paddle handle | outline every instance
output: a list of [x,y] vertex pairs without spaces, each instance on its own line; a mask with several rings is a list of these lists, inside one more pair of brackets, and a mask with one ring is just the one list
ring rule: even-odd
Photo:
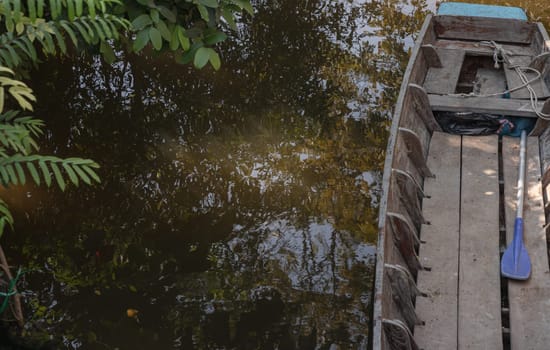
[[[517,203],[517,209],[516,218],[521,218],[523,217],[524,195],[524,190],[526,163],[526,149],[527,133],[524,129],[521,133],[520,150],[520,162],[518,182]],[[516,226],[517,224],[517,219],[516,220]]]

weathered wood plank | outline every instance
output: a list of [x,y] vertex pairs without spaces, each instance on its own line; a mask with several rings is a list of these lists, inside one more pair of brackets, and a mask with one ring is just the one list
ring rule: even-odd
[[436,49],[433,45],[429,44],[422,46],[422,52],[425,59],[427,63],[428,67],[432,67],[441,68],[442,64]]
[[[500,70],[484,68],[478,68],[474,85],[474,93],[480,95],[487,95],[494,94],[506,91],[506,79],[504,73]],[[503,94],[500,94],[495,96],[491,96],[494,98],[501,98]]]
[[486,40],[492,40],[504,43],[512,43],[527,44],[531,43],[534,31],[536,30],[536,25],[530,22],[519,20],[492,18],[446,16],[434,16],[434,28],[438,38],[469,40],[481,41]]
[[550,185],[550,128],[546,128],[539,138],[540,142],[540,149],[541,149],[540,153],[541,157],[542,173],[543,174],[542,179],[542,186],[545,187]]
[[[455,49],[465,50],[467,55],[476,56],[492,56],[494,52],[494,49],[487,45],[482,45],[477,41],[466,41],[446,39],[439,39],[432,44],[438,48]],[[521,45],[515,44],[511,45],[507,44],[501,44],[504,50],[514,56],[518,55],[533,56],[541,52],[534,49],[534,48],[528,45]]]
[[433,66],[429,68],[423,86],[427,93],[440,94],[450,94],[455,92],[456,86],[459,78],[460,72],[465,55],[465,52],[461,50],[436,49],[437,54],[441,63],[441,67],[437,67]]
[[[550,343],[550,332],[548,331],[550,322],[550,275],[546,242],[546,234],[543,228],[545,222],[540,177],[541,173],[540,168],[538,137],[529,137],[527,145],[526,172],[526,193],[524,211],[524,242],[531,260],[532,270],[530,279],[524,282],[514,281],[508,281],[508,291],[510,314],[511,350],[538,349],[547,348]],[[504,137],[503,142],[503,152],[507,242],[511,242],[513,236],[516,211],[517,186],[519,159],[519,139]]]
[[427,165],[425,155],[427,155],[427,152],[418,135],[413,131],[409,129],[400,127],[399,130],[399,135],[403,140],[407,148],[406,151],[410,159],[415,166],[419,171],[423,177],[429,177],[433,176],[433,175]]
[[[530,101],[503,99],[483,97],[440,96],[439,95],[429,94],[428,96],[432,110],[437,111],[466,112],[471,112],[495,114],[513,116],[530,117],[537,118],[536,114],[532,109]],[[539,112],[544,105],[543,101],[536,104]]]
[[461,136],[435,132],[432,138],[428,159],[428,165],[437,177],[425,179],[425,193],[431,197],[423,201],[423,216],[429,221],[431,225],[423,225],[421,238],[424,242],[420,249],[420,259],[422,264],[430,267],[431,271],[420,270],[418,276],[418,286],[420,290],[428,294],[428,297],[417,297],[416,305],[417,315],[426,324],[415,327],[415,338],[420,348],[427,349],[457,349],[458,297],[458,260],[460,205],[460,186]]
[[462,144],[461,219],[459,270],[459,306],[458,349],[502,349],[500,283],[499,240],[499,199],[498,176],[498,136],[475,137],[464,136]]
[[412,103],[416,111],[423,121],[426,126],[430,132],[437,131],[441,131],[441,127],[437,122],[434,116],[429,102],[427,93],[421,86],[414,84],[409,84],[408,88],[408,92],[413,99]]
[[423,41],[427,31],[431,31],[432,25],[432,15],[428,15],[419,34],[419,39],[415,45],[411,53],[411,57],[406,70],[394,113],[393,122],[387,147],[383,181],[383,193],[380,204],[378,227],[379,228],[375,285],[375,292],[373,310],[373,335],[372,340],[373,348],[382,350],[389,349],[388,342],[383,330],[383,320],[398,317],[391,311],[394,304],[391,293],[391,289],[386,277],[384,264],[391,261],[392,256],[400,255],[393,243],[393,236],[386,237],[387,229],[390,225],[386,220],[386,211],[389,201],[391,201],[389,190],[394,158],[393,157],[397,146],[398,132],[401,116],[407,114],[413,106],[404,106],[404,102],[406,93],[406,89],[409,83],[418,83],[417,79],[424,76],[426,66],[419,58],[419,53],[421,45],[428,43]]
[[[509,90],[524,85],[520,77],[514,68],[516,66],[525,67],[529,67],[533,60],[533,57],[525,56],[512,56],[510,64],[505,64],[504,69]],[[546,84],[542,78],[540,78],[530,84],[539,98],[545,98],[550,96],[550,93]],[[511,92],[510,97],[514,99],[530,99],[530,94],[526,87]],[[528,81],[536,78],[537,74],[531,71],[525,70],[524,73]]]
[[541,53],[546,52],[550,46],[550,37],[543,23],[539,22],[536,23],[537,29],[535,32],[534,38],[532,45],[537,55]]

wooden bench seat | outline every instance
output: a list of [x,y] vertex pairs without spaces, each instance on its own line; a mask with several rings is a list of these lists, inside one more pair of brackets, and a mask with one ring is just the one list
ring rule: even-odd
[[[516,66],[529,67],[533,60],[533,56],[511,56],[511,65],[505,64],[504,69],[508,87],[510,89],[521,86],[523,83],[520,77],[514,68]],[[539,98],[545,98],[550,96],[550,93],[544,79],[539,79],[530,84]],[[529,99],[530,97],[529,91],[525,87],[510,93],[510,97],[513,99]],[[530,80],[536,77],[536,73],[526,70],[525,74],[528,80]]]
[[465,51],[461,50],[454,50],[438,48],[434,48],[441,64],[441,67],[429,67],[427,74],[424,81],[423,87],[428,94],[451,94],[455,92],[456,86],[459,78],[462,65],[465,55]]
[[[467,112],[486,113],[510,116],[528,117],[537,118],[536,114],[532,109],[530,100],[498,99],[500,98],[478,97],[444,96],[433,94],[428,94],[429,102],[433,111]],[[550,102],[547,107],[543,101],[536,104],[538,110],[545,112],[546,108],[550,109]]]

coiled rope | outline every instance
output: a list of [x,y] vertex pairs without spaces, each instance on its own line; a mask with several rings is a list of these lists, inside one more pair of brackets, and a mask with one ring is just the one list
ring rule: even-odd
[[[492,97],[505,95],[523,88],[525,88],[529,91],[531,108],[539,118],[546,120],[550,120],[550,115],[538,110],[537,106],[538,102],[538,97],[531,84],[532,83],[538,80],[542,77],[542,73],[536,69],[528,66],[513,65],[510,59],[512,55],[511,53],[504,49],[502,45],[498,44],[494,41],[481,41],[479,44],[493,48],[493,59],[495,68],[499,69],[502,64],[507,64],[509,68],[513,69],[519,77],[522,83],[518,86],[506,90],[502,92],[485,94],[477,94],[473,93],[465,94],[451,94],[452,96],[471,97]],[[525,72],[530,72],[535,73],[536,76],[529,80]]]

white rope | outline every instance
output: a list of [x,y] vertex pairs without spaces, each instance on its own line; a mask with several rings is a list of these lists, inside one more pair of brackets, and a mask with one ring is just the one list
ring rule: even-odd
[[[485,94],[477,94],[473,93],[465,94],[451,94],[451,96],[470,97],[492,97],[499,96],[513,92],[526,87],[529,93],[531,108],[539,118],[546,120],[550,120],[550,115],[538,110],[537,106],[538,102],[538,97],[535,91],[530,84],[538,80],[542,77],[541,72],[531,67],[526,66],[512,65],[510,59],[511,53],[505,50],[502,45],[500,45],[493,41],[481,41],[481,45],[489,46],[494,49],[493,54],[493,59],[495,63],[495,68],[499,69],[501,64],[504,63],[514,70],[519,77],[522,83],[518,86],[506,90],[502,92]],[[527,70],[535,74],[535,77],[529,80],[526,74]]]

